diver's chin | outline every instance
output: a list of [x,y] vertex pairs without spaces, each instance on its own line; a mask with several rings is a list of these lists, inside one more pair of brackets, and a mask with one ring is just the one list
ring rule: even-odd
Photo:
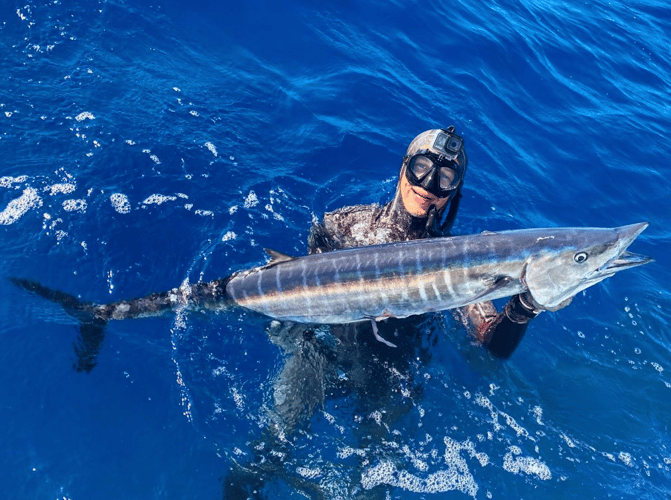
[[412,208],[408,210],[414,217],[426,217],[432,205],[436,204],[437,200],[435,196],[423,190],[414,187],[410,188],[411,194],[412,207],[407,207],[405,208]]

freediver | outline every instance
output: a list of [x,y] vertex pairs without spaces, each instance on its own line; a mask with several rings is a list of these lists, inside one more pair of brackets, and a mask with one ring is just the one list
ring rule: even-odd
[[[273,406],[269,411],[271,433],[283,437],[271,446],[286,449],[286,438],[297,426],[308,421],[316,408],[323,407],[326,397],[352,393],[356,395],[358,415],[366,415],[384,408],[383,414],[377,413],[384,422],[362,419],[359,445],[363,447],[384,437],[388,425],[407,413],[421,396],[421,386],[412,380],[412,365],[418,363],[422,365],[430,360],[430,348],[437,339],[435,313],[402,319],[389,318],[376,324],[366,323],[333,326],[327,334],[303,325],[273,323],[268,332],[272,340],[286,351],[288,357],[274,385]],[[427,130],[414,138],[404,155],[394,198],[383,207],[377,204],[348,206],[325,214],[322,221],[312,225],[308,239],[309,254],[354,247],[450,235],[459,208],[468,160],[462,136],[456,135],[454,125],[444,129]],[[465,326],[471,336],[497,358],[509,358],[520,343],[530,322],[543,310],[526,291],[510,298],[500,312],[491,301],[470,305],[453,311],[455,318]],[[225,480],[224,499],[260,498],[265,478],[271,468],[282,469],[281,458],[275,461],[262,458],[263,466],[253,463],[243,469],[236,466]]]

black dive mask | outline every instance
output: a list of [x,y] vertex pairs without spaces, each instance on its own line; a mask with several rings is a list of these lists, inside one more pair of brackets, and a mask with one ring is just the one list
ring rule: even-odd
[[406,177],[411,185],[418,186],[440,198],[444,198],[453,194],[459,186],[461,181],[459,165],[454,160],[450,160],[441,155],[437,155],[429,151],[421,151],[409,159],[406,169]]

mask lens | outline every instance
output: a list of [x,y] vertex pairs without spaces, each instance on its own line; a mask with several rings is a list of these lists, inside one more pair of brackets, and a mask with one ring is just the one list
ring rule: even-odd
[[434,165],[433,161],[428,158],[424,156],[417,156],[412,159],[410,163],[409,168],[413,175],[419,180],[423,178],[433,169]]
[[440,190],[450,190],[455,188],[458,182],[458,177],[456,171],[451,168],[447,167],[442,167],[440,170],[440,175],[439,179],[440,183]]

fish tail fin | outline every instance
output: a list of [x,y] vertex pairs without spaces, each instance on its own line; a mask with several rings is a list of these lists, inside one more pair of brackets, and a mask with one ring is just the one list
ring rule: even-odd
[[79,335],[77,340],[73,345],[77,360],[72,366],[79,372],[90,372],[97,363],[97,357],[104,339],[107,320],[97,315],[93,305],[80,300],[76,297],[61,291],[51,289],[35,281],[17,278],[8,278],[15,285],[61,306],[66,313],[79,321]]
[[17,286],[35,294],[41,297],[61,305],[66,312],[71,315],[76,317],[79,312],[84,310],[89,305],[81,301],[75,296],[56,290],[51,289],[44,286],[38,282],[30,280],[17,278],[13,278],[8,279]]
[[97,358],[103,343],[107,321],[94,317],[89,321],[80,323],[79,335],[77,341],[73,343],[74,350],[77,360],[73,365],[76,371],[89,373],[97,364]]

